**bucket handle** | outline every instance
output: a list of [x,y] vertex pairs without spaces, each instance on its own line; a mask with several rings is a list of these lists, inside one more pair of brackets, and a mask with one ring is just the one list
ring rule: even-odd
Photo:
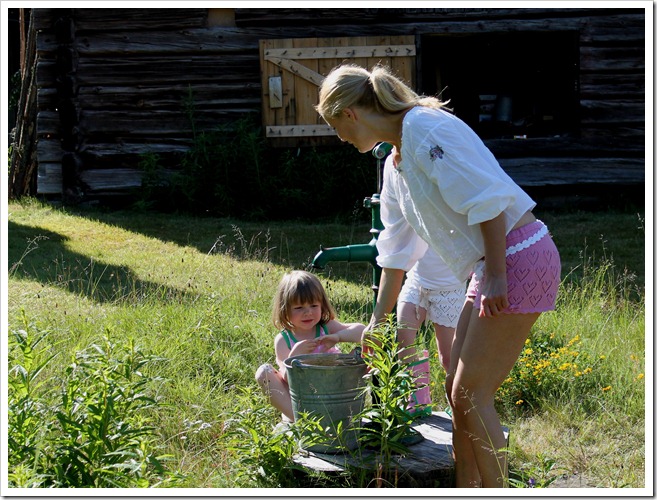
[[291,360],[290,365],[295,368],[302,368],[303,364],[300,360],[295,358]]

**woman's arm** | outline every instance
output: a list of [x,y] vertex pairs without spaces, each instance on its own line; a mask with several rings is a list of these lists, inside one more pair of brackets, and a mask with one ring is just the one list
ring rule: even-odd
[[500,311],[508,307],[506,264],[506,229],[504,212],[493,219],[480,223],[484,243],[485,261],[485,278],[481,291],[482,297],[479,317],[493,317],[499,315]]
[[377,301],[372,315],[366,331],[369,331],[384,321],[387,315],[391,313],[396,304],[404,279],[405,271],[401,269],[384,268],[382,270],[377,297]]

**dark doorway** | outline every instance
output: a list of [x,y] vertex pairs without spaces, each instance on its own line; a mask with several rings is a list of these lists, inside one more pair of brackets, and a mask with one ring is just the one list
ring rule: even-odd
[[450,107],[483,138],[548,137],[559,135],[576,135],[578,131],[579,75],[579,37],[577,32],[513,32],[457,35],[424,35],[421,42],[422,93],[440,96],[442,100],[450,100]]

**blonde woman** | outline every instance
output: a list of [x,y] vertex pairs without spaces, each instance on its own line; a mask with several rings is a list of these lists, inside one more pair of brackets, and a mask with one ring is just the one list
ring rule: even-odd
[[[453,412],[453,441],[457,487],[507,487],[507,457],[503,449],[506,444],[500,421],[494,406],[495,393],[514,365],[535,322],[542,312],[553,310],[560,281],[560,257],[546,226],[531,213],[535,203],[502,169],[492,154],[470,127],[450,112],[436,98],[420,96],[383,66],[369,71],[353,64],[334,68],[320,86],[317,111],[343,141],[349,142],[361,152],[368,152],[381,141],[394,145],[389,158],[401,185],[400,209],[410,226],[444,261],[458,279],[470,279],[465,302],[457,325],[446,386]],[[378,319],[372,318],[365,335]]]

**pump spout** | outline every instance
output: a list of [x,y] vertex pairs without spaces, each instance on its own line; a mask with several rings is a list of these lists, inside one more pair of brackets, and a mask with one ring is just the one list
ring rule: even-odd
[[375,241],[368,244],[358,244],[339,247],[325,248],[320,246],[320,250],[313,259],[312,267],[316,269],[323,269],[328,262],[336,261],[357,262],[368,262],[376,267],[376,259],[378,252],[376,248]]

